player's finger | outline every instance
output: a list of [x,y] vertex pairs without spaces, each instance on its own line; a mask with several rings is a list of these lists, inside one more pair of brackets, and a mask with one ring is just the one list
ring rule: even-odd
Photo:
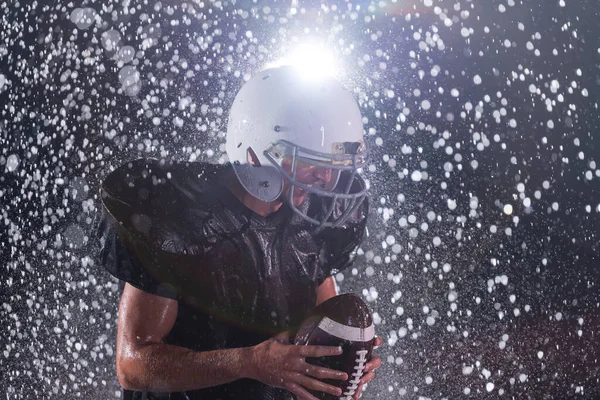
[[366,363],[364,371],[365,373],[371,371],[372,371],[380,367],[382,363],[382,362],[381,358],[376,356],[377,357],[373,357],[370,361]]
[[290,338],[291,334],[290,331],[283,331],[273,337],[273,339],[281,343],[288,344],[290,343]]
[[353,400],[358,400],[358,398],[359,398],[362,391],[362,385],[359,385],[353,396]]
[[343,381],[348,380],[348,375],[344,372],[326,368],[317,366],[304,362],[302,367],[305,374],[315,378],[321,379],[330,379],[341,380]]
[[374,375],[375,376],[373,372],[370,372],[366,374],[360,379],[360,384],[361,386],[369,382],[374,379]]
[[374,346],[377,347],[381,346],[383,343],[383,341],[381,337],[376,336],[375,339]]
[[316,379],[314,379],[302,374],[298,374],[294,380],[305,388],[330,394],[335,396],[339,396],[342,394],[342,390],[339,388]]
[[319,399],[312,395],[298,384],[294,382],[286,382],[285,387],[291,392],[297,396],[298,396],[299,400],[317,400]]
[[305,346],[296,346],[298,353],[299,354],[304,357],[313,357],[336,356],[341,355],[343,351],[342,351],[341,347],[337,346],[325,346],[307,345]]

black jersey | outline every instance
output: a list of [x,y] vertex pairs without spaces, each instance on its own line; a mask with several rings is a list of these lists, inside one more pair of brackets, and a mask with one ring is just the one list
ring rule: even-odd
[[[296,328],[315,305],[317,287],[331,274],[350,266],[365,228],[368,205],[367,199],[344,226],[315,232],[315,227],[297,215],[285,204],[267,217],[259,216],[244,205],[225,185],[228,179],[236,179],[230,164],[218,165],[203,163],[162,162],[142,159],[123,165],[108,176],[102,185],[103,215],[100,226],[101,258],[104,266],[112,275],[146,292],[178,300],[178,315],[174,326],[163,342],[199,351],[232,348],[256,345],[282,331]],[[142,399],[277,399],[292,398],[288,392],[269,387],[255,380],[242,379],[232,383],[194,391],[167,394],[135,393],[133,398]],[[310,194],[300,207],[316,219],[326,207],[318,196]],[[360,180],[355,184],[364,185],[364,181]]]

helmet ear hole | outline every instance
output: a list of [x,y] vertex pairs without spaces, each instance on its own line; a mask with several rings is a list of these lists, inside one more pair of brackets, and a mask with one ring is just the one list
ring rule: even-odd
[[247,162],[254,167],[260,167],[261,165],[260,161],[259,161],[258,157],[252,148],[253,147],[248,147],[246,151],[247,155]]

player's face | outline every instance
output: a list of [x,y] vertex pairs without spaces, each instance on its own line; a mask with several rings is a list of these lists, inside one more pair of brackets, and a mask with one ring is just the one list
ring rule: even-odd
[[[296,164],[296,181],[309,186],[315,186],[321,189],[328,187],[328,185],[332,180],[334,172],[333,172],[332,168],[328,168],[298,161]],[[295,205],[299,205],[305,198],[308,194],[308,192],[298,187],[294,187],[293,198]],[[292,158],[285,158],[282,163],[282,167],[287,173],[291,175],[292,165]],[[291,184],[286,180],[284,180],[284,187],[283,192],[287,197]]]

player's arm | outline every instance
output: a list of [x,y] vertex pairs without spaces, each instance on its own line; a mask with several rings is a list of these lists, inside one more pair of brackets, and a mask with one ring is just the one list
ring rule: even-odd
[[196,352],[186,348],[162,343],[163,338],[170,332],[176,320],[178,307],[177,301],[147,293],[127,283],[121,298],[118,321],[116,365],[119,382],[126,389],[132,390],[162,392],[175,392],[198,389],[227,383],[245,377],[251,353],[251,348],[230,349],[205,352]]
[[323,379],[334,379],[347,380],[348,376],[344,373],[316,366],[306,363],[305,358],[339,355],[341,349],[331,346],[295,346],[289,344],[288,332],[251,347],[210,351],[206,352],[197,352],[181,347],[162,343],[162,339],[171,331],[177,316],[177,301],[150,294],[126,284],[120,304],[117,341],[117,372],[119,381],[125,389],[142,391],[165,392],[176,392],[199,389],[228,383],[241,378],[249,378],[258,380],[268,385],[286,388],[302,399],[314,399],[306,389],[321,391],[340,396],[341,392],[337,387],[322,382]]
[[316,305],[318,305],[324,301],[328,299],[337,295],[334,278],[333,276],[330,276],[318,287],[317,292],[317,298]]

